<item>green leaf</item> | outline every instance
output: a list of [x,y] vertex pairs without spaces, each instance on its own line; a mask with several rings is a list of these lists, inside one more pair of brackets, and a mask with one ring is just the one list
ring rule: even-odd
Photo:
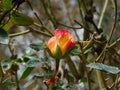
[[87,67],[88,67],[100,70],[105,71],[109,73],[116,74],[120,73],[120,69],[118,67],[110,66],[100,63],[90,63],[92,64],[88,64]]
[[11,25],[12,24],[8,23],[4,25],[3,28],[6,32],[7,31],[10,29]]
[[75,46],[67,50],[67,51],[62,58],[64,58],[70,55],[70,54],[75,55],[79,55],[81,52],[80,47],[77,43]]
[[25,71],[23,73],[20,79],[21,80],[27,78],[27,76],[31,73],[34,68],[35,67],[27,67]]
[[81,82],[85,82],[83,83],[87,82],[87,78],[83,77],[80,81]]
[[79,55],[81,52],[81,50],[79,49],[73,49],[71,52],[72,55]]
[[38,44],[32,44],[29,46],[37,51],[45,49],[47,47],[42,43]]
[[7,33],[4,29],[0,28],[0,43],[3,44],[8,44],[9,42],[9,38]]
[[28,16],[22,13],[21,13],[14,11],[12,14],[11,21],[16,24],[18,25],[27,26],[33,24],[33,22],[32,18],[31,18]]
[[40,60],[36,58],[35,60],[35,58],[33,59],[28,61],[27,64],[29,67],[34,67],[38,64],[42,62]]
[[56,74],[55,73],[55,71],[48,71],[50,72],[45,72],[33,75],[35,76],[33,77],[41,78],[46,77],[52,75]]
[[12,0],[3,0],[2,7],[4,11],[11,9],[13,5],[12,2]]
[[32,49],[30,50],[29,50],[23,55],[26,56],[32,56],[36,55],[36,51]]

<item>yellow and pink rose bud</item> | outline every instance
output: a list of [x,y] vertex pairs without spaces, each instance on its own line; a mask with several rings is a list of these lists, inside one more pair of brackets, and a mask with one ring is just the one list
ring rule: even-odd
[[64,57],[69,50],[73,48],[76,44],[75,39],[74,40],[73,36],[69,30],[60,29],[56,29],[55,31],[55,35],[52,37],[50,39],[47,44],[48,47],[50,52],[53,57],[59,59]]

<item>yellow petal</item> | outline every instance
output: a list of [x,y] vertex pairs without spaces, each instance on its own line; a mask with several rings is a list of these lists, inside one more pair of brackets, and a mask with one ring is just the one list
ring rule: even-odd
[[49,40],[47,45],[52,54],[55,55],[55,53],[57,45],[57,41],[56,37],[51,37],[53,38],[49,38],[51,39]]

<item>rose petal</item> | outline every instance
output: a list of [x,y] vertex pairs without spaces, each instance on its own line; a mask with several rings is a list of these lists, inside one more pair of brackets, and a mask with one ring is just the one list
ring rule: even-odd
[[53,38],[49,38],[51,39],[49,40],[47,45],[52,54],[55,55],[55,53],[57,45],[57,41],[56,37],[51,37]]
[[69,49],[73,47],[74,45],[75,47],[75,41],[70,31],[66,30],[56,29],[55,31],[55,35],[56,37],[59,41],[59,45],[61,49],[63,55],[68,49]]

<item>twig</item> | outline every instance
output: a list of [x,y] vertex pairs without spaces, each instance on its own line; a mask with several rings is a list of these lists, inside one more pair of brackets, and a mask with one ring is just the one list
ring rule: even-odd
[[36,12],[34,12],[34,14],[39,21],[41,25],[43,25],[42,21],[39,16],[38,16]]
[[39,21],[41,25],[42,24],[43,25],[42,21],[35,11],[34,10],[30,2],[31,1],[26,0],[27,4],[29,5],[31,9],[34,13],[34,14]]
[[120,43],[120,38],[119,38],[107,47],[110,47],[108,48],[115,46],[119,41]]
[[112,89],[114,86],[114,88],[118,87],[116,86],[118,82],[119,75],[117,75],[116,78],[115,82],[108,88]]
[[50,29],[49,30],[46,26],[37,24],[38,23],[34,23],[34,25],[42,29],[45,29],[46,31],[47,32],[51,35],[53,36],[53,34]]
[[11,54],[11,56],[14,56],[14,51],[11,47],[10,42],[8,45],[9,50]]
[[104,6],[102,11],[100,17],[98,25],[98,28],[101,28],[102,21],[107,7],[108,1],[109,0],[105,0]]
[[114,0],[115,13],[115,17],[112,29],[111,30],[109,36],[110,36],[108,42],[107,43],[109,44],[113,35],[113,31],[114,32],[117,20],[117,0]]
[[84,26],[79,22],[76,20],[73,21],[78,24],[83,28],[90,33],[94,34],[92,33],[95,33],[91,30],[90,30]]
[[59,25],[70,28],[75,29],[82,29],[82,27],[74,27],[63,24],[59,22],[58,23]]
[[36,32],[48,37],[52,37],[53,36],[46,33],[36,30],[33,29],[29,27],[30,31],[32,32]]
[[9,34],[9,37],[14,37],[26,34],[30,32],[30,30],[27,30],[25,31],[13,34]]
[[[71,19],[70,14],[66,5],[64,1],[62,0],[63,2],[63,3],[66,13],[67,16],[71,26],[73,27],[72,18]],[[76,36],[78,40],[80,40],[79,36],[76,30],[74,29],[73,29]]]
[[17,90],[20,90],[19,84],[17,71],[15,71],[15,76],[16,82]]
[[[45,10],[46,14],[49,18],[53,24],[56,29],[57,25],[57,22],[56,21],[51,14],[52,13],[49,13],[48,9],[48,5],[46,5],[45,0],[42,0],[41,3],[42,3]],[[51,9],[50,8],[50,10],[51,10]]]
[[71,59],[72,58],[68,57],[66,59],[66,63],[67,63],[69,68],[71,72],[74,76],[76,79],[77,80],[79,80],[81,77],[78,72],[75,65]]
[[96,70],[97,80],[98,78],[97,82],[98,81],[100,88],[100,90],[107,90],[107,87],[105,86],[105,82],[101,71]]

